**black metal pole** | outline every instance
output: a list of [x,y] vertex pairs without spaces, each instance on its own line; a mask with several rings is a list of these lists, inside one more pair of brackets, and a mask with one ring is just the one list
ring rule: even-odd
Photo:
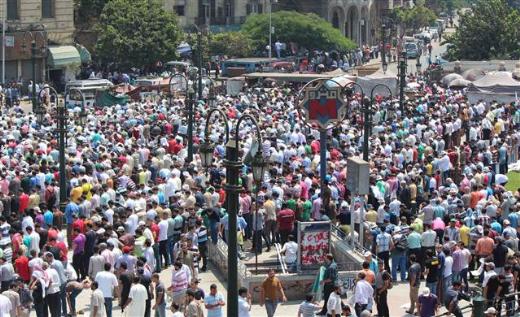
[[195,98],[192,93],[192,95],[187,102],[188,104],[188,132],[187,130],[188,145],[187,162],[190,163],[193,161],[193,117]]
[[238,150],[238,135],[234,138],[229,140],[226,146],[226,158],[224,162],[226,169],[226,186],[225,186],[227,201],[227,208],[229,222],[228,239],[227,243],[228,247],[228,267],[227,310],[227,316],[238,316],[238,270],[237,229],[237,217],[239,206],[239,192],[241,187],[239,185],[239,170],[242,165],[239,161]]
[[[65,148],[66,119],[65,110],[66,112],[65,106],[57,106],[58,114],[58,120],[59,128],[58,126],[59,138],[59,178],[60,200],[60,207],[63,212],[65,209],[67,196],[66,173]],[[55,101],[58,103],[58,100]]]
[[32,87],[32,102],[33,112],[38,115],[37,116],[38,120],[41,117],[39,116],[40,110],[37,104],[36,91],[36,41],[33,39],[31,43],[31,54],[32,74],[32,78],[33,82]]
[[400,73],[399,71],[400,79],[400,84],[399,101],[401,113],[402,116],[404,116],[404,90],[406,83],[406,60],[407,56],[405,51],[404,50],[401,54],[400,67]]
[[363,137],[364,135],[363,144],[363,160],[368,162],[369,154],[368,156],[369,146],[369,139],[371,120],[370,121],[371,102],[372,101],[367,98],[363,98],[364,119],[364,130]]
[[198,59],[198,100],[202,100],[202,93],[203,89],[202,84],[202,68],[203,64],[202,41],[202,34],[203,33],[199,32],[197,33]]
[[383,70],[386,71],[384,70],[384,66],[386,63],[386,54],[385,49],[386,51],[385,42],[385,30],[386,26],[387,25],[383,24],[381,26],[382,48],[381,49],[381,57]]

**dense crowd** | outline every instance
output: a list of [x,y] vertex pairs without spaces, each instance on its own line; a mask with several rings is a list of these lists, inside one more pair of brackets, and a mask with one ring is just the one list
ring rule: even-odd
[[[515,297],[505,295],[517,291],[518,259],[519,193],[506,190],[508,164],[518,159],[520,111],[518,105],[490,103],[468,104],[463,92],[448,90],[419,81],[423,93],[407,101],[404,114],[395,100],[376,98],[370,139],[370,194],[363,200],[353,197],[346,187],[346,158],[361,156],[363,123],[359,94],[351,95],[349,117],[329,133],[325,187],[320,189],[319,131],[308,127],[298,116],[296,87],[248,89],[238,97],[217,96],[217,104],[233,126],[241,115],[250,113],[259,119],[262,141],[260,149],[270,165],[259,188],[255,187],[250,167],[242,168],[238,221],[240,246],[268,252],[274,243],[281,242],[288,267],[296,271],[298,247],[294,237],[296,221],[330,220],[353,238],[364,225],[366,258],[356,286],[351,312],[361,316],[377,311],[379,316],[388,316],[387,290],[399,280],[410,284],[410,313],[431,317],[440,304],[459,317],[458,300],[469,287],[468,272],[477,268],[487,305],[500,311],[505,302],[508,316],[513,314]],[[31,113],[3,111],[0,123],[0,283],[0,315],[27,316],[32,309],[39,316],[77,315],[76,297],[91,288],[91,316],[112,316],[113,302],[128,316],[165,316],[170,309],[177,316],[223,316],[224,299],[214,284],[206,295],[198,286],[198,274],[208,269],[208,246],[221,238],[227,241],[229,216],[225,209],[224,126],[222,119],[212,118],[209,135],[203,135],[209,106],[203,101],[195,105],[194,136],[195,154],[205,138],[215,144],[215,163],[206,172],[198,154],[187,163],[187,124],[183,99],[175,99],[170,106],[166,98],[155,104],[149,101],[89,110],[85,125],[75,121],[77,112],[70,111],[66,152],[67,201],[59,205],[58,146],[55,133],[56,117],[50,109],[40,125]],[[325,305],[317,306],[309,296],[299,309],[303,316],[312,316],[316,310],[335,316],[349,311],[341,303],[341,289],[336,285],[338,265],[328,256],[322,285]],[[261,299],[269,316],[274,316],[278,302],[286,300],[282,285],[272,271],[263,285]],[[246,155],[255,138],[252,124],[246,121],[239,131]],[[251,302],[247,289],[240,289],[240,316],[248,316]],[[171,279],[167,284],[158,275],[166,269]],[[423,278],[427,288],[418,294]],[[353,221],[357,232],[349,230]]]

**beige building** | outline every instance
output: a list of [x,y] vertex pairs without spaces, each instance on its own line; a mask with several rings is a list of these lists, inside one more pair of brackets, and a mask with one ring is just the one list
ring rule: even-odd
[[181,24],[186,29],[192,29],[191,25],[195,24],[199,26],[204,25],[209,26],[211,31],[238,30],[248,15],[256,13],[267,13],[271,4],[273,11],[282,10],[293,10],[301,12],[312,12],[328,20],[333,26],[337,28],[345,35],[360,45],[365,44],[375,44],[379,39],[382,13],[405,4],[411,0],[163,0],[165,8],[174,12],[178,15]]
[[32,79],[31,44],[34,39],[36,46],[36,80],[50,79],[54,81],[61,80],[65,77],[73,77],[74,71],[81,63],[80,52],[73,46],[74,22],[73,0],[0,0],[0,7],[1,17],[6,20],[5,57],[5,81],[24,79],[24,81]]

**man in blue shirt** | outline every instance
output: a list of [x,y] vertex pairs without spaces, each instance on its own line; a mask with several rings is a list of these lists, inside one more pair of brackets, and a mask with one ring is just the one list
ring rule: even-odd
[[79,206],[74,202],[68,199],[65,201],[66,205],[64,212],[67,226],[67,234],[68,246],[72,245],[72,226],[74,219],[73,220],[73,215],[79,215],[79,210],[80,212]]
[[217,285],[213,283],[210,287],[210,294],[205,297],[204,298],[205,307],[207,310],[207,317],[224,317],[223,313],[222,308],[225,304],[223,296],[217,292]]

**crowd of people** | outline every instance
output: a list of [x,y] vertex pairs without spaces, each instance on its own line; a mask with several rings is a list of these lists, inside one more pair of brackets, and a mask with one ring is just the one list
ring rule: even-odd
[[[481,102],[469,105],[463,91],[449,90],[417,80],[423,93],[407,101],[403,113],[395,99],[377,98],[369,140],[370,192],[365,199],[354,198],[346,187],[348,157],[361,156],[363,117],[360,94],[351,95],[349,116],[328,135],[325,187],[320,187],[320,131],[308,128],[297,112],[297,87],[285,86],[246,90],[237,98],[217,95],[217,103],[233,127],[243,114],[257,116],[263,142],[259,147],[270,166],[258,188],[254,185],[251,168],[242,168],[238,219],[241,246],[262,252],[281,242],[288,267],[295,272],[298,249],[295,230],[297,221],[330,220],[354,239],[364,225],[366,260],[356,282],[351,311],[342,304],[337,279],[338,264],[328,255],[323,283],[324,305],[315,304],[311,295],[300,307],[301,316],[347,314],[389,316],[387,291],[399,281],[411,284],[409,313],[431,317],[441,305],[456,316],[461,316],[458,300],[469,290],[469,272],[475,269],[488,307],[500,313],[505,303],[507,316],[513,316],[516,298],[507,295],[517,290],[520,265],[518,261],[519,191],[506,191],[508,164],[518,160],[520,105]],[[0,121],[0,283],[0,316],[27,316],[32,309],[39,316],[74,316],[80,311],[75,302],[82,293],[90,294],[90,316],[111,316],[116,307],[128,316],[186,316],[223,316],[226,302],[213,284],[207,294],[198,286],[200,273],[209,269],[208,248],[220,239],[227,241],[229,216],[225,208],[225,126],[221,118],[212,118],[208,136],[203,134],[209,105],[202,101],[195,105],[194,136],[194,161],[187,162],[187,126],[183,99],[152,101],[89,109],[84,125],[75,120],[74,110],[70,112],[66,150],[67,200],[60,204],[56,115],[50,110],[39,124],[32,113],[4,111]],[[265,305],[268,316],[274,316],[278,302],[287,300],[282,285],[272,270],[263,285],[259,301]],[[215,163],[206,171],[197,150],[205,139],[215,144]],[[246,155],[256,138],[251,122],[245,122],[238,132]],[[248,316],[252,298],[247,289],[239,289],[240,316]],[[356,232],[349,230],[353,221]]]

